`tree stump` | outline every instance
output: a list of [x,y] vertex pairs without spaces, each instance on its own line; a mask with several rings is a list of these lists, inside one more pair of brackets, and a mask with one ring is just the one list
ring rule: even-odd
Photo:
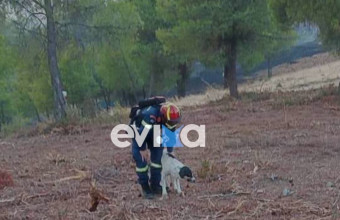
[[14,184],[12,177],[8,172],[0,170],[0,190],[6,187],[13,186]]

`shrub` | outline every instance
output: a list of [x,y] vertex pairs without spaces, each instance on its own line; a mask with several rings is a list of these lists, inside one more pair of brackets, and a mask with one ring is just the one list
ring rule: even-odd
[[14,117],[11,123],[7,124],[3,124],[2,127],[0,134],[0,138],[2,136],[9,136],[15,133],[16,132],[23,132],[29,123],[30,121],[29,119],[21,117],[22,116],[16,116],[18,117]]
[[241,99],[247,101],[255,101],[253,102],[261,101],[265,101],[270,99],[272,95],[272,93],[268,91],[264,91],[262,92],[244,92],[240,93]]
[[198,171],[197,174],[199,178],[204,179],[210,179],[215,175],[216,171],[215,167],[209,160],[205,160],[201,162],[201,167]]

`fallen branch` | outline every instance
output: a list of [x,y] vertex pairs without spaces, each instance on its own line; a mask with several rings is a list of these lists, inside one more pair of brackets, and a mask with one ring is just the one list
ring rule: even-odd
[[239,202],[233,211],[228,212],[227,214],[228,216],[236,213],[243,205],[246,201],[247,200],[242,200],[244,201]]
[[57,183],[59,183],[72,180],[78,180],[80,179],[82,181],[86,179],[89,179],[90,177],[89,173],[85,172],[87,171],[82,171],[77,169],[73,169],[79,174],[72,176],[66,177],[53,181],[45,182],[45,184],[54,183],[52,184]]
[[215,88],[208,82],[201,77],[200,76],[200,80],[210,88],[214,89],[212,88]]
[[337,204],[340,198],[340,192],[339,190],[337,197],[333,203],[332,205],[333,209]]
[[0,203],[5,203],[12,202],[16,200],[16,197],[15,197],[8,199],[0,200]]
[[216,198],[230,197],[235,196],[249,195],[252,193],[248,192],[233,192],[231,193],[226,194],[224,193],[216,194],[201,196],[198,197],[198,199]]
[[41,197],[52,196],[55,194],[51,193],[43,193],[41,194],[37,194],[25,197],[24,198],[25,200],[29,199],[40,198]]
[[0,145],[11,145],[14,149],[15,145],[12,143],[3,141],[4,142],[0,142]]

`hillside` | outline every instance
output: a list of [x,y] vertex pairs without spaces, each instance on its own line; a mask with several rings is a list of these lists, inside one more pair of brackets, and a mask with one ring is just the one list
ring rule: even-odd
[[[313,67],[317,65],[321,65],[338,60],[338,57],[324,51],[323,47],[315,38],[309,39],[304,39],[308,36],[305,36],[300,39],[304,42],[299,42],[298,44],[275,55],[271,59],[271,64],[274,73],[283,73],[295,71],[304,68],[302,69]],[[205,89],[209,87],[206,83],[216,86],[223,86],[223,68],[213,68],[213,69],[206,67],[199,62],[195,62],[191,69],[192,73],[190,78],[187,83],[187,94],[196,94],[204,92]],[[250,79],[259,78],[257,77],[267,75],[267,61],[264,61],[246,72],[243,69],[241,65],[237,65],[237,77],[240,83]],[[167,95],[172,96],[176,95],[176,90],[174,89],[167,93]],[[302,40],[308,40],[306,42]]]
[[[331,85],[338,86],[340,79],[340,62],[339,57],[329,53],[324,53],[300,59],[294,62],[280,65],[273,68],[273,77],[268,80],[266,71],[260,71],[256,73],[257,76],[254,80],[252,76],[239,85],[239,90],[242,92],[264,92],[269,91],[273,92],[280,91],[303,90],[314,88],[318,88]],[[177,104],[182,106],[193,105],[195,106],[218,100],[225,96],[229,92],[213,85],[210,85],[207,90],[207,92],[203,94],[191,95],[177,101]]]
[[[241,85],[242,100],[229,99],[224,90],[210,89],[205,95],[193,95],[180,100],[175,100],[183,109],[183,124],[193,123],[206,125],[206,148],[188,149],[190,148],[176,149],[176,155],[182,162],[191,167],[197,180],[194,184],[181,181],[186,197],[179,197],[172,192],[168,201],[157,200],[147,201],[141,198],[139,187],[136,182],[135,168],[129,149],[119,149],[110,142],[110,131],[117,122],[107,122],[100,125],[91,124],[83,125],[70,125],[37,135],[9,138],[0,141],[0,168],[13,176],[14,185],[0,189],[0,219],[172,219],[338,219],[340,215],[339,210],[339,194],[340,104],[338,88],[329,84],[338,84],[340,61],[335,60],[311,67],[306,64],[311,60],[298,62],[289,66],[275,69],[273,78],[269,80],[256,80]],[[111,201],[100,203],[96,212],[89,212],[90,203],[91,179],[97,181],[96,186]],[[4,183],[4,176],[1,177],[0,186]],[[284,72],[288,67],[295,71]],[[128,118],[119,118],[122,123]],[[287,90],[300,90],[293,93]]]
[[[169,201],[154,200],[149,202],[141,198],[129,149],[118,149],[110,143],[109,134],[114,124],[103,126],[90,126],[73,128],[68,135],[56,133],[25,138],[15,138],[0,142],[1,150],[0,167],[12,174],[15,186],[2,189],[0,197],[0,219],[140,219],[231,219],[313,219],[338,215],[338,188],[339,184],[340,115],[339,96],[333,96],[334,90],[319,90],[311,92],[287,93],[279,95],[269,94],[256,95],[250,93],[241,101],[235,101],[225,98],[217,102],[195,108],[184,108],[184,123],[206,124],[207,144],[206,148],[194,149],[185,148],[176,150],[177,157],[193,169],[198,181],[194,184],[182,182],[182,187],[186,193],[184,199],[171,192]],[[97,211],[93,213],[88,212],[90,200],[90,176],[97,180],[97,185],[110,199],[109,203],[101,203]]]
[[254,90],[259,91],[264,91],[268,90],[273,91],[278,90],[282,90],[286,91],[291,90],[303,90],[308,89],[317,88],[331,84],[338,85],[340,78],[340,64],[339,57],[337,57],[328,53],[324,53],[322,54],[318,54],[311,57],[300,59],[295,62],[290,64],[286,64],[278,66],[273,69],[273,75],[275,76],[268,80],[264,71],[258,73],[259,77],[254,80],[251,80],[241,86],[241,90],[250,91]]

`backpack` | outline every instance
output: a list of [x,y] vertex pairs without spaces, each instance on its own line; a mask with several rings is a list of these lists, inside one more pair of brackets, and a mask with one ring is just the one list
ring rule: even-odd
[[150,106],[159,105],[166,102],[166,101],[165,97],[161,96],[156,96],[152,97],[139,101],[137,105],[136,105],[131,108],[129,116],[130,120],[130,125],[133,125],[131,124],[136,123],[136,126],[139,127],[141,122],[142,118],[141,110],[145,108]]

